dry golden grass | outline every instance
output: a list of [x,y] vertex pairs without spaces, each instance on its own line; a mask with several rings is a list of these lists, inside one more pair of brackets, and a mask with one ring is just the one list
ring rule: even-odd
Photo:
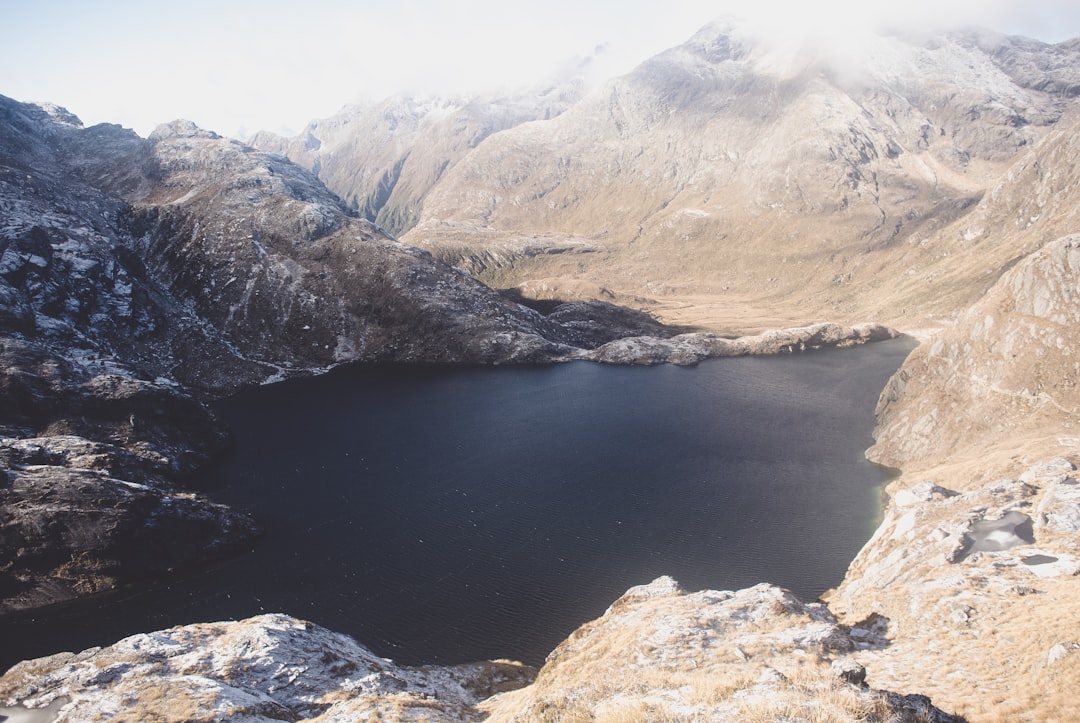
[[433,723],[449,720],[471,720],[476,712],[471,709],[437,700],[424,698],[406,693],[367,696],[354,696],[342,701],[340,705],[327,711],[320,716],[310,719],[311,723],[317,723],[328,720],[384,721],[388,723],[398,723],[405,720],[425,723],[429,721]]
[[857,688],[842,681],[830,671],[820,669],[813,671],[808,670],[778,684],[776,690],[763,697],[759,697],[740,706],[733,720],[767,723],[778,721],[798,721],[808,723],[852,723],[866,721],[892,721],[894,713],[883,694]]
[[735,679],[719,679],[712,673],[683,673],[658,670],[626,671],[619,680],[614,676],[593,685],[583,680],[573,690],[552,691],[540,696],[523,691],[494,710],[489,722],[512,721],[516,723],[619,723],[727,720],[772,723],[779,721],[798,721],[802,723],[829,723],[884,722],[896,720],[896,711],[891,708],[885,695],[850,685],[840,680],[821,660],[789,661],[788,674],[773,682],[759,683],[756,677],[746,676]]
[[96,712],[100,720],[110,720],[119,723],[212,723],[218,719],[218,714],[210,708],[211,701],[197,695],[191,691],[183,678],[166,680],[141,686],[132,696],[125,709],[114,715],[100,711]]
[[[913,544],[905,537],[879,540],[869,556],[862,552],[849,570],[848,581],[829,596],[830,606],[845,623],[853,624],[873,611],[890,619],[890,642],[884,649],[867,651],[856,656],[868,669],[867,683],[876,688],[927,694],[939,708],[963,715],[974,723],[1073,721],[1080,706],[1080,653],[1074,652],[1050,666],[1047,658],[1054,645],[1080,642],[1080,598],[1077,594],[1079,578],[1067,576],[1040,578],[1015,561],[1026,552],[1024,546],[1000,553],[987,553],[956,563],[947,563],[940,552],[925,558],[907,556],[903,576],[886,589],[852,589],[866,573],[868,561],[884,560],[927,539],[937,529],[955,529],[971,511],[986,508],[987,517],[995,519],[1004,505],[1015,505],[1033,516],[1043,490],[1037,487],[1013,499],[978,493],[961,504],[931,504],[922,506]],[[1076,449],[1061,446],[1057,437],[1020,435],[997,448],[983,447],[901,477],[890,488],[903,489],[926,479],[969,495],[999,480],[1015,479],[1036,461],[1056,456],[1074,457]],[[1070,535],[1036,527],[1034,548],[1073,557],[1080,555],[1080,540]]]
[[676,723],[685,720],[684,716],[671,712],[664,708],[655,704],[644,701],[625,701],[603,706],[597,713],[593,719],[598,723]]

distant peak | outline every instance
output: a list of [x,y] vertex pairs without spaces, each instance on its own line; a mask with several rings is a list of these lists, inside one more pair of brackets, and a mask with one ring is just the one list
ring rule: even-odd
[[205,130],[199,127],[194,122],[187,120],[179,119],[168,123],[159,125],[149,136],[150,140],[160,140],[177,137],[184,138],[198,138],[217,139],[222,137],[211,131]]
[[79,118],[65,108],[55,104],[44,102],[46,103],[36,103],[50,118],[57,122],[68,125],[81,128],[83,124]]

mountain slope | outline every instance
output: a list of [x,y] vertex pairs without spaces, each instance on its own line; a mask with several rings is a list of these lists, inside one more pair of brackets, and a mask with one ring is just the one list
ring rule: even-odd
[[[1043,138],[1076,102],[1078,44],[1051,45],[974,31],[930,38],[891,36],[876,39],[858,65],[842,64],[814,46],[779,50],[738,24],[718,23],[597,90],[557,118],[496,133],[448,172],[425,199],[422,219],[404,238],[502,285],[546,285],[551,294],[593,286],[613,289],[621,299],[708,296],[803,308],[809,313],[853,321],[875,302],[873,295],[846,293],[845,285],[908,271],[905,245],[918,242],[972,210],[1004,169]],[[509,265],[498,270],[483,262],[487,250],[567,237],[589,248],[587,263],[561,242],[551,243],[551,253],[507,254]]]
[[264,132],[254,135],[249,143],[258,149],[283,155],[311,171],[362,216],[399,235],[416,224],[427,193],[443,175],[488,136],[529,121],[555,117],[580,98],[584,82],[569,69],[564,76],[536,89],[505,95],[448,98],[395,96],[370,106],[349,106],[331,118],[311,122],[298,137],[289,139]]

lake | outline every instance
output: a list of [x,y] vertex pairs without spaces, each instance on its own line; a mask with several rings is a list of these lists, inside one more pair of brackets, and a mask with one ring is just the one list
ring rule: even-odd
[[22,658],[110,643],[126,635],[186,623],[285,612],[354,636],[379,654],[403,663],[452,663],[502,656],[537,665],[571,630],[599,615],[629,587],[671,574],[687,589],[735,589],[763,582],[776,583],[810,600],[838,582],[877,524],[889,471],[865,461],[877,395],[913,346],[907,339],[853,348],[768,357],[708,360],[693,368],[604,366],[585,362],[529,367],[353,366],[323,376],[249,390],[215,407],[236,434],[235,449],[206,475],[213,498],[253,512],[267,533],[251,551],[198,571],[3,620],[0,668]]

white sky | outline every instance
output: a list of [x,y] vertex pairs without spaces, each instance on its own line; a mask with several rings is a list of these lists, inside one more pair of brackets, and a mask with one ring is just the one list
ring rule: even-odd
[[605,69],[620,73],[661,50],[681,43],[709,20],[729,12],[792,30],[817,29],[830,35],[882,22],[909,26],[976,25],[1053,42],[1080,36],[1080,3],[1076,0],[753,0],[531,0],[309,0],[287,3],[276,0],[110,0],[0,0],[0,94],[24,101],[50,101],[66,107],[88,124],[113,121],[147,135],[157,124],[183,117],[228,136],[263,129],[295,133],[311,119],[329,116],[348,103],[363,99],[376,100],[395,92],[463,92],[526,85],[543,78],[569,57],[589,55],[603,43]]

